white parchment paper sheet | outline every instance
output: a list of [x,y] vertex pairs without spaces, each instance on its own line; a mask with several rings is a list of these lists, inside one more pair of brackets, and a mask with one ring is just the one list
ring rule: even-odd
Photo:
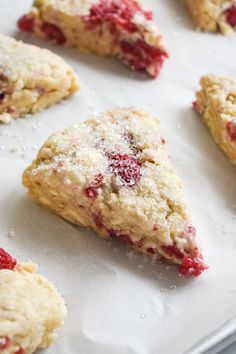
[[[31,117],[16,120],[9,126],[0,126],[0,244],[20,260],[31,259],[40,265],[40,272],[54,282],[66,299],[69,315],[57,341],[44,353],[51,354],[180,354],[190,352],[194,348],[198,354],[198,343],[204,338],[218,332],[222,326],[236,315],[236,211],[233,206],[236,202],[236,171],[217,147],[202,122],[190,108],[200,75],[210,72],[225,75],[236,76],[236,37],[227,38],[219,35],[197,33],[181,2],[177,0],[146,0],[147,4],[154,12],[160,26],[171,56],[157,80],[150,80],[145,75],[131,72],[114,59],[106,59],[80,53],[76,50],[57,46],[18,33],[15,25],[17,18],[29,9],[32,0],[0,0],[0,32],[24,39],[28,42],[49,48],[62,56],[73,66],[79,77],[82,88],[73,98]],[[141,106],[160,118],[162,128],[174,165],[184,184],[187,198],[198,232],[200,241],[210,269],[197,279],[179,278],[175,267],[152,265],[139,256],[134,260],[129,250],[115,241],[110,244],[99,239],[91,232],[77,228],[44,210],[26,198],[26,192],[21,184],[21,173],[35,156],[38,148],[52,132],[81,121],[91,114],[116,106],[132,106]]]

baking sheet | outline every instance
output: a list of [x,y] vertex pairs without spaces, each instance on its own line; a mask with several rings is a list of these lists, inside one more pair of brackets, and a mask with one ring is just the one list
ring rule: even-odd
[[[207,350],[212,353],[219,349],[218,342],[235,333],[236,297],[236,198],[235,169],[216,146],[201,121],[190,108],[200,75],[210,72],[235,77],[236,37],[226,37],[195,32],[192,24],[181,2],[176,0],[146,0],[147,4],[154,12],[160,26],[171,56],[158,79],[151,80],[141,73],[133,73],[114,59],[102,58],[80,53],[74,49],[59,47],[18,33],[15,25],[17,18],[29,9],[32,0],[0,0],[0,32],[50,49],[64,57],[77,72],[82,88],[73,98],[33,116],[17,120],[8,126],[0,126],[0,229],[1,245],[21,260],[31,259],[40,265],[40,272],[54,282],[65,297],[69,313],[64,326],[59,332],[59,338],[44,354],[72,354],[199,354]],[[39,147],[52,132],[81,121],[90,115],[115,106],[140,106],[161,119],[161,125],[174,165],[184,184],[187,198],[198,232],[200,242],[210,269],[197,279],[185,279],[178,275],[175,267],[158,264],[154,265],[141,255],[136,255],[127,248],[115,241],[111,243],[100,240],[94,233],[74,226],[44,210],[26,198],[26,192],[21,184],[21,173],[34,157]]]

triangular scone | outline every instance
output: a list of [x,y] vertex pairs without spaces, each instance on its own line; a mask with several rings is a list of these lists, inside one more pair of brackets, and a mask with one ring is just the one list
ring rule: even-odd
[[152,12],[145,10],[138,0],[72,0],[68,1],[60,0],[36,0],[28,14],[24,16],[18,21],[18,25],[21,30],[35,33],[37,36],[53,40],[59,44],[64,44],[71,46],[78,47],[83,50],[106,56],[117,56],[127,65],[134,70],[146,70],[151,76],[156,77],[160,70],[165,59],[168,55],[163,45],[160,33],[154,21]]
[[49,345],[56,337],[55,329],[62,324],[67,312],[63,299],[59,294],[53,284],[42,276],[36,273],[37,267],[32,263],[28,263],[16,264],[16,261],[10,255],[0,248],[0,351],[7,354],[15,353],[16,354],[30,354],[39,348],[43,348]]
[[0,35],[0,122],[7,123],[12,119],[30,113],[34,113],[59,101],[75,92],[78,88],[77,79],[71,68],[61,58],[49,51],[35,46],[29,45],[6,36]]
[[166,259],[181,265],[180,270],[182,274],[199,275],[205,268],[195,240],[195,229],[190,220],[184,204],[181,185],[172,166],[165,147],[165,142],[160,133],[158,121],[149,117],[144,111],[136,109],[117,109],[87,120],[79,125],[54,134],[48,139],[40,150],[36,160],[25,171],[23,177],[23,184],[28,188],[30,197],[73,223],[92,228],[101,236],[105,238],[112,236],[119,238],[139,250],[152,256],[159,254]]
[[226,1],[228,0],[184,0],[189,10],[198,29],[201,30],[211,32],[221,32],[225,34],[232,34],[236,29],[236,0]]
[[236,80],[229,78],[211,75],[207,75],[202,77],[200,81],[201,89],[196,94],[196,102],[194,102],[194,107],[198,113],[202,116],[205,123],[208,127],[215,141],[225,153],[232,163],[236,166]]

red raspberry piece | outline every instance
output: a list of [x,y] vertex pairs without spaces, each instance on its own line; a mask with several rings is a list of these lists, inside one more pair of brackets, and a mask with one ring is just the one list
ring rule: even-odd
[[196,228],[192,225],[190,225],[186,227],[184,234],[185,237],[190,237],[188,236],[192,237],[191,236],[195,237],[196,235]]
[[197,257],[193,258],[185,256],[182,261],[182,263],[180,267],[179,268],[179,273],[183,275],[194,276],[199,276],[204,270],[208,269],[208,266],[205,265],[201,254],[200,253]]
[[105,22],[109,22],[112,26],[111,30],[114,31],[114,26],[121,27],[127,31],[132,33],[136,31],[137,25],[133,21],[134,16],[136,12],[141,12],[147,20],[152,20],[153,16],[151,11],[143,11],[140,6],[136,0],[101,0],[98,4],[93,5],[90,10],[90,14],[84,17],[84,20],[91,25],[94,26],[102,25]]
[[25,32],[31,32],[33,31],[34,23],[34,19],[32,18],[28,15],[26,15],[22,16],[18,21],[17,24],[19,29]]
[[168,58],[168,54],[160,49],[155,47],[148,44],[142,40],[138,40],[133,42],[121,41],[120,45],[123,52],[125,54],[123,60],[130,65],[132,69],[136,70],[140,70],[147,69],[151,64],[155,67],[153,76],[156,77],[159,73],[165,59]]
[[0,103],[4,100],[5,96],[5,94],[2,90],[2,92],[0,92]]
[[134,244],[134,242],[130,239],[128,235],[118,235],[118,236],[120,240],[128,245],[133,246]]
[[166,143],[165,139],[162,137],[161,136],[161,141],[163,145]]
[[5,336],[0,336],[0,351],[4,350],[8,348],[9,348],[10,342],[10,341],[9,337]]
[[94,221],[97,227],[100,228],[104,226],[103,224],[103,220],[102,216],[100,212],[95,213],[93,215]]
[[227,123],[226,128],[227,132],[231,138],[232,141],[236,140],[236,123],[235,123],[231,121]]
[[44,22],[41,27],[41,30],[46,34],[47,38],[51,40],[56,42],[58,44],[63,44],[66,42],[66,38],[64,34],[61,29],[57,26],[53,24],[46,22]]
[[134,244],[134,243],[127,234],[120,234],[113,230],[110,230],[109,233],[110,237],[115,237],[120,239],[118,240],[120,240],[128,245],[133,246]]
[[195,111],[196,109],[197,101],[196,100],[192,102],[192,107]]
[[234,5],[229,8],[229,9],[225,11],[226,17],[226,21],[230,26],[235,27],[236,25],[236,5]]
[[157,231],[159,229],[157,225],[155,224],[153,224],[153,228],[152,229],[153,231]]
[[177,247],[173,245],[174,246],[163,246],[161,247],[164,252],[168,255],[172,257],[173,256],[180,259],[183,258],[184,255],[183,254]]
[[117,154],[112,155],[109,157],[110,161],[110,170],[112,174],[118,175],[121,179],[127,186],[131,187],[137,184],[139,181],[141,177],[141,165],[135,158],[130,155],[126,154],[117,153]]
[[15,353],[16,354],[25,354],[25,350],[23,348],[19,348]]
[[4,99],[6,94],[6,90],[8,86],[9,82],[9,80],[7,76],[0,72],[0,104]]
[[4,269],[8,269],[11,270],[15,267],[17,262],[16,261],[13,257],[4,250],[1,247],[0,250],[0,270]]
[[146,249],[146,252],[151,255],[154,255],[156,253],[154,249],[151,247],[150,247]]
[[101,186],[103,182],[103,178],[102,174],[99,174],[95,176],[94,179],[90,185],[84,188],[85,195],[89,198],[96,198],[98,195],[98,191],[97,189]]

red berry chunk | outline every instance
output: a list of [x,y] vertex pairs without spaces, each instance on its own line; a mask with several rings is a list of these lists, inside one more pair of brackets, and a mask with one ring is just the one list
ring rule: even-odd
[[202,258],[201,253],[198,257],[192,258],[185,256],[187,257],[184,257],[181,265],[179,268],[179,273],[184,275],[193,276],[199,276],[204,270],[208,269],[208,266],[205,265]]
[[1,247],[0,250],[0,270],[4,269],[8,269],[11,270],[15,267],[17,262],[16,261],[13,257],[4,250]]
[[157,225],[158,224],[153,224],[153,228],[152,229],[153,231],[157,231],[159,229]]
[[165,139],[162,137],[161,136],[161,141],[163,145],[166,143]]
[[84,188],[85,195],[89,198],[96,198],[98,195],[98,191],[97,189],[101,186],[103,182],[103,178],[102,174],[99,174],[95,176],[94,179],[90,185]]
[[57,26],[53,24],[46,22],[44,22],[41,27],[41,30],[44,32],[48,39],[49,39],[56,42],[58,44],[63,44],[66,42],[66,38],[64,34],[61,29]]
[[168,255],[172,257],[173,256],[180,259],[183,258],[184,255],[183,254],[176,246],[163,246],[161,247],[164,252]]
[[154,255],[156,253],[154,249],[155,248],[150,247],[146,249],[146,252],[150,255]]
[[164,61],[168,56],[168,54],[160,49],[155,47],[148,44],[142,40],[138,40],[133,42],[121,41],[120,45],[122,50],[124,54],[124,61],[130,65],[133,70],[140,70],[147,69],[150,65],[154,65],[154,71],[153,76],[156,77],[159,73]]
[[23,348],[19,348],[15,353],[16,354],[25,354],[25,350]]
[[229,9],[225,11],[226,16],[226,20],[229,25],[233,27],[235,27],[236,25],[236,5],[234,5],[229,8]]
[[0,351],[4,350],[8,348],[10,344],[10,340],[9,337],[5,336],[0,336]]
[[196,109],[197,101],[193,101],[192,103],[192,107],[195,111]]
[[126,154],[116,153],[118,154],[111,155],[110,158],[110,170],[114,175],[118,175],[125,184],[130,187],[135,186],[139,181],[141,177],[141,165],[135,158],[130,155]]
[[131,246],[134,245],[133,241],[130,239],[128,235],[120,235],[118,236],[121,241]]
[[17,24],[20,30],[24,31],[25,32],[31,32],[33,31],[34,23],[34,19],[32,18],[28,15],[26,15],[22,16],[18,21]]
[[190,226],[187,226],[185,230],[184,235],[188,237],[191,236],[196,236],[196,228],[192,225],[188,225]]
[[84,20],[91,25],[94,26],[102,25],[105,22],[111,23],[114,31],[114,26],[122,28],[131,33],[136,31],[137,25],[133,21],[134,16],[136,12],[142,13],[144,17],[148,20],[152,20],[152,12],[147,11],[143,11],[140,6],[136,0],[100,0],[100,2],[92,6],[89,15],[84,17]]
[[103,220],[102,216],[100,212],[96,213],[93,214],[94,221],[97,227],[99,228],[103,227]]
[[5,96],[5,94],[2,90],[2,92],[0,92],[0,103],[4,100]]
[[236,140],[236,122],[233,122],[231,121],[227,123],[226,128],[227,131],[229,135],[233,141]]
[[3,101],[6,95],[6,91],[9,83],[9,81],[8,77],[4,74],[0,72],[0,104]]

